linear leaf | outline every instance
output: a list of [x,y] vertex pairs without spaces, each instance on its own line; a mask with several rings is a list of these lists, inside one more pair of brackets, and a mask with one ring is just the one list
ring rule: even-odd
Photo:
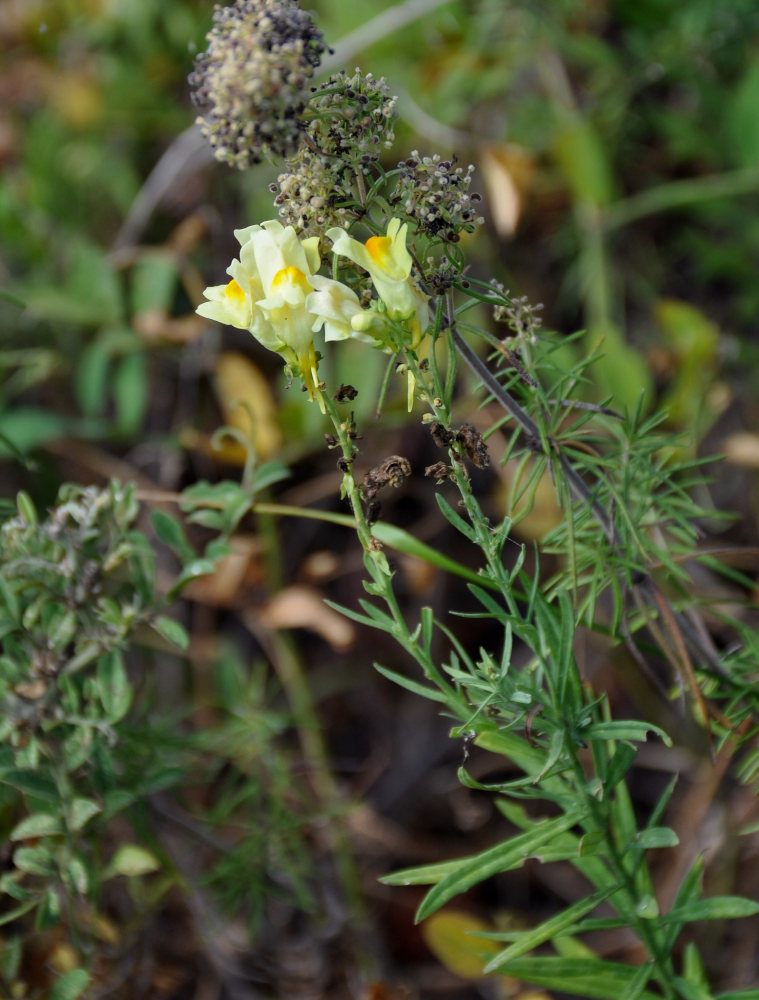
[[653,971],[653,962],[647,962],[640,966],[635,974],[619,997],[619,1000],[638,1000],[643,994],[646,985]]
[[445,703],[447,700],[444,694],[437,689],[422,684],[400,674],[375,662],[373,667],[381,674],[400,686],[420,696],[431,700]]
[[475,530],[457,513],[453,509],[446,499],[440,493],[436,493],[436,500],[441,511],[446,518],[457,530],[471,541],[476,544],[477,538]]
[[523,955],[563,932],[588,913],[617,889],[616,885],[607,889],[601,890],[567,908],[567,909],[542,923],[537,927],[523,933],[517,941],[492,958],[483,971],[487,973],[495,971],[510,961]]
[[424,898],[414,919],[417,923],[437,910],[450,899],[466,891],[474,885],[493,875],[521,865],[526,858],[533,856],[542,845],[549,842],[557,835],[571,828],[585,815],[585,809],[576,809],[554,820],[545,821],[534,828],[478,855],[461,864],[456,871],[439,882]]
[[404,869],[381,877],[379,881],[384,884],[402,886],[435,884],[448,875],[456,871],[462,862],[469,860],[469,857],[450,861]]
[[632,720],[620,720],[609,722],[600,722],[594,723],[582,731],[583,737],[588,740],[603,739],[630,740],[638,742],[646,742],[649,732],[658,735],[667,746],[671,746],[672,742],[668,735],[659,727],[650,723]]
[[[589,959],[541,956],[515,959],[502,971],[524,982],[578,996],[595,1000],[618,1000],[639,973],[638,967],[596,959]],[[638,993],[639,1000],[660,1000],[659,995],[645,990]]]
[[678,907],[663,915],[659,919],[659,923],[683,922],[683,923],[706,920],[713,920],[732,919],[751,916],[759,912],[759,903],[743,897],[726,895],[693,901]]

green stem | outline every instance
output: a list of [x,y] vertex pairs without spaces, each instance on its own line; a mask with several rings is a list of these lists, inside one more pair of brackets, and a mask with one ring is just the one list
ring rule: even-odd
[[[630,910],[620,914],[632,927],[645,947],[658,973],[659,983],[667,1000],[675,1000],[677,992],[673,986],[675,975],[670,956],[662,953],[652,932],[650,922],[638,915],[638,908],[641,901],[636,887],[634,874],[629,871],[620,853],[611,828],[607,800],[599,801],[590,791],[587,777],[575,749],[568,741],[567,746],[577,790],[583,799],[596,830],[600,831],[604,843],[607,863],[611,872],[627,896]],[[645,863],[641,857],[641,864]]]
[[759,190],[759,170],[752,168],[716,175],[678,180],[651,188],[609,206],[602,213],[602,223],[606,231],[611,231],[652,214],[720,198],[728,198],[752,193]]

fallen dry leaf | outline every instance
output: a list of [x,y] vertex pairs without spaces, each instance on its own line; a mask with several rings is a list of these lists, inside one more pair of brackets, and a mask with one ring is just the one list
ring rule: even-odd
[[304,586],[291,586],[281,591],[256,613],[256,617],[260,623],[272,629],[301,628],[311,629],[337,650],[347,649],[354,641],[355,631],[351,623],[341,615],[326,605],[318,592]]

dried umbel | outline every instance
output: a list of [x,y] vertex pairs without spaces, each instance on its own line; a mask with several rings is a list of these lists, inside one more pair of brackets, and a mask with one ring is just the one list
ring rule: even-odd
[[307,141],[285,165],[285,170],[271,187],[281,218],[307,235],[315,235],[332,226],[346,226],[360,216],[362,209],[355,199],[356,174],[367,176],[383,150],[393,144],[396,98],[391,95],[383,78],[377,79],[356,69],[352,77],[342,70],[313,91],[308,110]]
[[516,340],[536,343],[537,333],[543,323],[539,314],[543,308],[542,303],[531,304],[527,297],[512,298],[504,285],[495,279],[491,279],[490,283],[500,301],[496,301],[493,307],[493,318],[496,323],[504,323],[510,328]]
[[416,150],[409,157],[398,164],[400,174],[390,200],[391,204],[398,207],[416,226],[417,230],[432,238],[454,243],[458,241],[461,232],[472,232],[484,221],[478,214],[477,203],[481,202],[481,195],[469,191],[474,167],[470,165],[465,170],[457,165],[456,157],[446,160],[439,155],[421,157]]
[[260,161],[266,153],[285,157],[293,154],[301,142],[303,127],[301,116],[309,97],[308,83],[326,48],[323,38],[307,12],[301,10],[295,0],[237,0],[228,7],[214,7],[214,24],[207,36],[208,48],[196,58],[194,71],[189,78],[194,104],[202,111],[197,121],[219,160],[243,170]]

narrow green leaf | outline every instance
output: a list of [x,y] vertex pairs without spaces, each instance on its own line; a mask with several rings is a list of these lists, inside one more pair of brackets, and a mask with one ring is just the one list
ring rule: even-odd
[[521,865],[527,858],[535,855],[541,846],[550,842],[554,837],[575,825],[585,814],[585,809],[577,809],[553,820],[544,821],[532,829],[478,855],[461,864],[456,871],[442,880],[426,895],[415,916],[415,922],[419,922],[441,907],[449,900],[491,876]]
[[667,746],[672,746],[672,739],[659,727],[650,723],[632,720],[621,720],[619,721],[593,723],[582,731],[583,737],[588,740],[604,739],[627,740],[638,742],[646,742],[649,732],[658,735]]
[[699,984],[690,981],[682,977],[675,977],[674,984],[677,988],[680,995],[685,1000],[714,1000],[714,996],[711,990]]
[[429,655],[431,648],[434,630],[434,613],[432,607],[426,606],[421,609],[420,616],[420,620],[422,631],[422,641],[425,652]]
[[605,798],[626,775],[633,763],[637,754],[637,749],[628,742],[620,742],[616,747],[613,755],[607,766],[604,782],[604,792]]
[[613,886],[595,893],[589,897],[570,906],[565,910],[534,928],[521,934],[518,940],[491,959],[483,971],[487,973],[496,971],[513,959],[518,958],[542,944],[561,934],[612,894],[618,887]]
[[435,701],[446,703],[447,699],[445,695],[438,689],[421,684],[375,662],[373,667],[381,674],[400,686],[422,697]]
[[759,903],[743,897],[726,895],[713,897],[706,899],[696,900],[673,909],[659,918],[661,923],[681,922],[685,923],[697,921],[733,919],[752,916],[759,912]]
[[378,627],[376,621],[369,617],[330,600],[325,600],[325,604],[331,607],[350,619],[360,624],[374,628]]
[[402,870],[382,876],[379,880],[383,884],[400,886],[437,884],[443,878],[455,872],[462,863],[471,859],[467,857],[450,861],[415,867]]
[[[672,906],[672,911],[677,911],[689,904],[700,900],[702,889],[703,862],[702,858],[697,858],[682,880]],[[664,938],[665,946],[669,952],[673,949],[683,927],[685,920],[676,920],[667,925]]]
[[643,994],[646,986],[653,972],[653,962],[646,962],[638,968],[635,974],[626,986],[624,990],[619,996],[619,1000],[638,1000]]
[[[515,978],[542,987],[592,1000],[619,1000],[624,991],[639,973],[639,969],[633,966],[597,959],[538,956],[540,957],[519,958],[509,963],[507,968],[500,970]],[[639,1000],[660,1000],[659,995],[643,989],[638,994]]]
[[441,511],[446,518],[457,530],[471,541],[476,544],[477,538],[474,528],[470,525],[457,513],[453,509],[446,499],[439,493],[435,493],[436,499]]

